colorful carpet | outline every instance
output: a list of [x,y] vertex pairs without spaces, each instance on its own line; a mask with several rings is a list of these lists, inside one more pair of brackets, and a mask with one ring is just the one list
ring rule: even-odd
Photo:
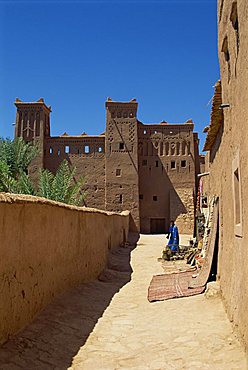
[[214,200],[212,207],[210,221],[207,229],[205,230],[207,234],[207,241],[204,261],[200,270],[194,275],[194,271],[186,269],[185,271],[170,271],[166,274],[158,275],[153,276],[152,280],[148,289],[148,298],[149,302],[164,300],[175,298],[193,296],[201,293],[204,291],[210,275],[217,235],[218,221],[219,210],[218,199]]
[[205,290],[205,286],[191,289],[188,288],[189,282],[192,278],[192,271],[186,271],[186,272],[158,275],[153,276],[153,277],[148,290],[148,298],[149,302],[151,302],[170,299],[174,298],[185,297],[196,295],[201,293]]

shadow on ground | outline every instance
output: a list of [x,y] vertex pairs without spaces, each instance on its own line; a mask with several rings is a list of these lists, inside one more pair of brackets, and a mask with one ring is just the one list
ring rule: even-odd
[[121,247],[115,250],[110,253],[107,268],[100,275],[98,280],[83,284],[67,293],[63,294],[39,314],[35,320],[15,337],[4,344],[0,350],[0,370],[30,369],[35,370],[49,370],[54,369],[61,370],[69,368],[73,358],[84,344],[101,316],[109,305],[113,296],[126,284],[131,280],[132,269],[130,263],[131,252],[135,248],[138,237],[131,234],[129,246]]

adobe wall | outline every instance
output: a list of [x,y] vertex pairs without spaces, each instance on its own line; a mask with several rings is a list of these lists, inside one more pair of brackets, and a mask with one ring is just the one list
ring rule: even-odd
[[163,120],[160,124],[142,124],[137,118],[138,103],[135,98],[127,102],[116,102],[109,98],[106,102],[106,132],[98,136],[90,136],[84,133],[79,136],[70,136],[66,133],[60,136],[50,137],[50,122],[49,115],[52,109],[46,106],[43,99],[33,102],[22,102],[18,99],[15,104],[17,107],[16,136],[23,136],[25,140],[35,138],[37,133],[41,149],[40,154],[28,169],[32,178],[38,180],[39,168],[45,168],[55,173],[63,160],[67,160],[71,164],[76,167],[76,177],[84,176],[85,182],[83,189],[87,196],[84,205],[113,212],[119,212],[127,209],[131,211],[132,230],[147,233],[163,233],[167,231],[172,217],[180,226],[180,232],[190,234],[194,231],[194,215],[191,210],[194,205],[197,182],[196,174],[200,172],[200,159],[198,151],[199,142],[197,133],[193,133],[194,125],[191,119],[182,124],[169,124]]
[[53,172],[55,172],[62,161],[66,159],[74,167],[76,167],[76,179],[83,176],[85,180],[85,184],[82,188],[86,195],[85,205],[94,208],[105,210],[105,136],[99,136],[65,137],[57,137],[47,138],[45,142],[45,168]]
[[[248,132],[247,128],[248,116],[248,55],[247,51],[248,39],[248,4],[246,0],[239,0],[237,4],[238,24],[238,33],[235,29],[231,20],[233,1],[229,0],[218,1],[219,9],[218,19],[219,25],[219,56],[222,86],[222,102],[231,106],[224,109],[224,125],[217,138],[215,145],[210,152],[209,164],[210,174],[209,180],[210,194],[220,196],[220,230],[219,275],[221,288],[225,304],[229,317],[237,327],[248,350],[248,317],[247,313],[248,301],[248,194],[248,145]],[[239,171],[240,196],[241,212],[241,229],[236,227],[235,212],[235,201],[234,172],[237,167]]]
[[1,277],[0,284],[1,297],[0,304],[0,343],[6,340],[31,321],[37,313],[51,301],[55,296],[76,285],[95,278],[104,269],[109,249],[118,247],[127,236],[129,228],[129,211],[118,214],[91,209],[87,209],[65,205],[35,197],[11,195],[0,193],[0,273]]
[[138,156],[137,117],[137,110],[138,104],[135,99],[129,102],[113,102],[110,98],[106,102],[106,139],[105,143],[106,153],[106,166],[105,179],[106,183],[105,194],[106,210],[113,211],[118,211],[126,209],[130,210],[133,230],[140,231],[139,196]]
[[196,166],[199,160],[198,151],[196,153],[196,145],[198,148],[197,137],[193,132],[194,127],[193,123],[178,124],[172,124],[144,125],[139,123],[139,183],[140,205],[141,232],[150,233],[152,226],[153,220],[159,219],[164,223],[163,232],[167,232],[169,225],[171,219],[175,220],[179,228],[180,233],[192,234],[194,230],[194,204],[195,194]]

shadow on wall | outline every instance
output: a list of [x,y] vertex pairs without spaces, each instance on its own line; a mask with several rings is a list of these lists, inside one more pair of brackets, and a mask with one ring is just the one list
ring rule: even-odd
[[[153,147],[153,154],[149,156],[144,156],[140,148],[139,155],[139,183],[140,205],[141,232],[146,233],[163,233],[168,230],[170,219],[176,220],[178,216],[189,213],[178,193],[168,174],[169,171],[173,177],[179,176],[178,181],[175,181],[179,188],[183,188],[184,184],[180,177],[184,175],[184,173],[189,177],[190,175],[190,170],[189,163],[185,160],[186,167],[182,171],[178,161],[174,160],[175,168],[171,169],[173,159],[165,157],[165,162],[163,162],[158,154],[158,150]],[[152,145],[152,141],[148,141],[148,144]],[[189,178],[185,182],[189,182]]]
[[210,162],[212,163],[214,161],[216,154],[217,154],[222,141],[223,134],[224,128],[222,124],[217,135],[216,140],[213,146],[210,151]]
[[33,322],[16,336],[3,345],[0,351],[0,368],[7,366],[13,370],[18,369],[32,369],[49,370],[53,368],[63,370],[71,366],[73,358],[84,344],[100,318],[110,303],[114,295],[126,284],[131,280],[132,269],[130,263],[130,257],[132,250],[136,247],[136,243],[139,237],[136,233],[129,236],[129,245],[113,250],[109,255],[107,267],[100,275],[98,280],[83,284],[58,298],[54,302],[41,312]]

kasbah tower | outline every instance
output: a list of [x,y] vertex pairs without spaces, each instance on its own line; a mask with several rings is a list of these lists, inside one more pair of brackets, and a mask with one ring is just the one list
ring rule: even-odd
[[30,167],[30,175],[35,179],[40,168],[45,168],[55,173],[62,161],[66,159],[69,163],[77,168],[77,176],[85,176],[85,190],[87,194],[84,206],[116,212],[131,210],[131,230],[146,233],[164,233],[168,230],[170,219],[175,220],[181,233],[192,234],[194,227],[195,203],[197,188],[197,174],[204,171],[204,156],[199,155],[198,147],[199,143],[198,136],[194,131],[194,125],[192,120],[179,124],[170,124],[164,121],[157,124],[144,124],[137,119],[138,104],[135,98],[127,102],[116,102],[109,98],[106,102],[106,131],[98,136],[89,136],[84,132],[78,136],[70,136],[66,133],[60,136],[50,136],[50,119],[51,107],[47,106],[42,98],[35,102],[26,102],[16,99],[15,103],[17,110],[16,116],[15,137],[23,137],[26,142],[32,141],[40,144],[40,154]]

